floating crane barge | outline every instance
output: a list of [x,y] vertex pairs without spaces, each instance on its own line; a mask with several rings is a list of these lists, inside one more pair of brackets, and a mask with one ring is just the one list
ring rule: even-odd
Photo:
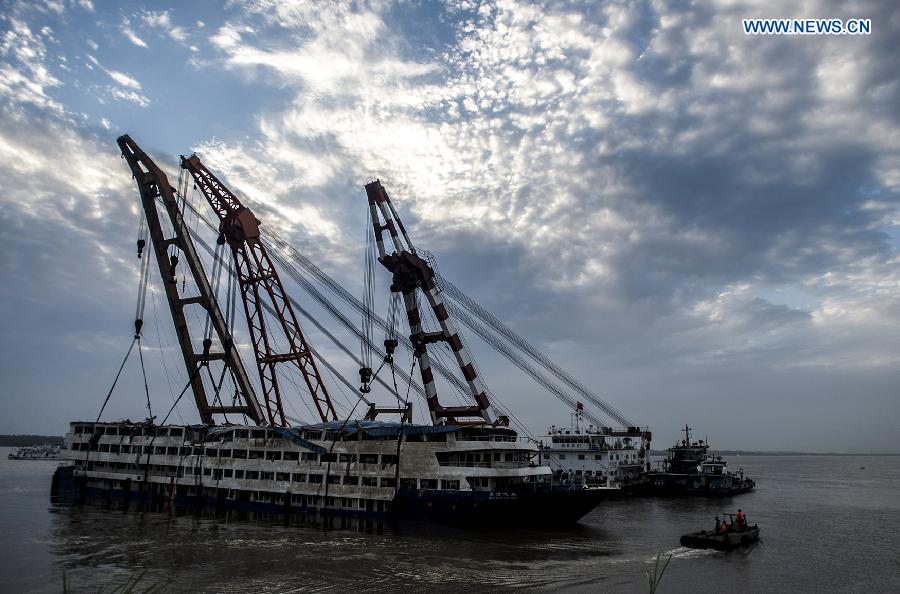
[[[240,295],[259,378],[260,400],[233,342],[234,301],[221,307],[193,243],[179,197],[162,170],[126,134],[117,141],[138,185],[147,229],[188,374],[188,382],[162,422],[100,422],[103,408],[95,421],[72,422],[66,440],[68,463],[54,474],[53,494],[61,500],[103,503],[121,508],[183,506],[279,512],[308,512],[421,517],[460,524],[562,525],[576,522],[615,490],[553,484],[551,468],[541,464],[536,442],[518,437],[505,414],[495,414],[487,392],[441,298],[432,264],[417,253],[387,193],[378,180],[366,186],[378,262],[392,274],[391,292],[402,301],[409,329],[408,342],[419,371],[432,424],[414,424],[409,396],[394,407],[383,408],[364,398],[378,374],[363,362],[359,400],[369,406],[361,419],[339,419],[317,364],[316,354],[302,332],[289,297],[273,263],[281,256],[268,253],[255,215],[193,155],[180,162],[220,220],[213,277],[224,266],[221,252],[230,247],[235,287],[231,297]],[[469,405],[445,405],[439,400],[434,375],[429,346],[442,342],[449,346],[468,392]],[[300,376],[319,421],[290,426],[284,403],[283,369]],[[146,236],[138,237],[141,277],[133,347],[140,349],[144,295],[149,274]],[[167,425],[168,417],[188,389],[193,394],[202,425]],[[427,332],[419,311],[419,295],[434,314],[438,328]],[[203,333],[189,323],[188,309],[197,307],[206,322]],[[384,364],[393,370],[393,354],[399,340],[385,339]],[[235,386],[229,404],[222,386],[227,377]],[[227,423],[227,415],[244,417],[246,425]],[[381,415],[398,415],[399,421],[379,421]],[[186,194],[187,174],[180,195]],[[194,292],[186,291],[188,277]]]

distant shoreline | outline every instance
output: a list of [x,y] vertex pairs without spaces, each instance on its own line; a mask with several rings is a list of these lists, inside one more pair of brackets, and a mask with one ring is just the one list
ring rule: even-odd
[[0,447],[23,447],[35,445],[42,445],[46,444],[53,445],[63,445],[64,439],[62,436],[50,436],[40,435],[22,434],[20,435],[0,435]]
[[[900,453],[868,453],[818,452],[778,451],[754,451],[732,450],[711,450],[712,454],[724,456],[864,456],[868,457],[873,456],[900,456]],[[666,450],[651,450],[651,456],[666,456]]]

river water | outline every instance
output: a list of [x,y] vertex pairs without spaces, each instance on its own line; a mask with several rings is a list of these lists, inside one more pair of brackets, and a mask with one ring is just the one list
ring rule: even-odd
[[[51,475],[57,463],[7,460],[8,448],[0,448],[0,592],[62,592],[64,571],[73,592],[91,592],[138,580],[137,591],[160,585],[163,591],[206,592],[274,592],[331,590],[480,591],[512,589],[635,592],[648,592],[646,573],[659,551],[672,558],[657,592],[719,592],[730,590],[753,592],[900,592],[900,456],[743,456],[730,459],[732,468],[742,467],[758,484],[755,492],[728,499],[640,499],[609,501],[567,530],[460,530],[425,524],[387,526],[369,522],[351,522],[346,528],[293,525],[271,520],[230,521],[155,513],[121,512],[51,505],[49,495]],[[687,550],[677,545],[681,533],[712,527],[715,514],[741,507],[761,529],[761,542],[749,549],[725,553]]]

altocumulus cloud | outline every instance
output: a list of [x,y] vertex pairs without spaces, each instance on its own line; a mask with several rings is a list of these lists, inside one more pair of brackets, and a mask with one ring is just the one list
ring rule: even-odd
[[[256,202],[264,216],[330,272],[356,286],[364,216],[360,184],[379,176],[399,204],[418,243],[436,253],[444,273],[586,380],[618,407],[668,440],[680,421],[699,425],[721,444],[727,422],[730,447],[898,450],[897,403],[900,314],[897,193],[900,180],[900,84],[894,64],[900,28],[896,13],[883,4],[810,2],[796,15],[780,3],[701,3],[691,6],[659,2],[451,2],[446,5],[376,2],[339,6],[314,2],[234,1],[223,15],[199,15],[177,7],[150,12],[134,6],[106,16],[95,58],[122,93],[153,94],[154,102],[133,113],[71,100],[70,88],[102,83],[56,68],[46,27],[62,30],[49,11],[17,9],[4,18],[2,93],[5,110],[24,124],[2,128],[4,146],[14,154],[26,129],[32,138],[57,134],[86,141],[47,148],[49,158],[79,152],[84,163],[105,163],[116,151],[96,142],[91,122],[152,129],[151,118],[180,120],[155,93],[163,79],[139,60],[115,60],[103,50],[127,37],[121,49],[146,54],[163,43],[145,43],[152,28],[174,41],[164,49],[191,65],[185,73],[167,72],[169,85],[185,85],[226,124],[176,140],[150,136],[168,155],[194,148],[234,186]],[[6,158],[0,166],[17,191],[2,198],[22,226],[40,218],[40,233],[95,242],[91,255],[117,279],[109,298],[129,301],[130,268],[103,253],[119,242],[112,232],[131,223],[132,200],[101,217],[46,217],[39,213],[73,201],[97,213],[97,187],[133,192],[119,163],[95,169],[90,182],[66,190],[35,179],[54,162],[41,154],[28,161],[32,176]],[[867,37],[805,38],[742,36],[741,17],[871,17],[875,33]],[[535,428],[552,416],[564,423],[568,414],[472,340],[491,386]],[[28,289],[45,293],[65,264],[44,262],[23,251],[3,260],[5,276],[19,260],[38,277]],[[252,100],[219,109],[198,80],[213,76]],[[98,322],[89,301],[79,305],[88,324],[70,330],[109,340],[115,324]],[[80,365],[104,368],[111,354],[81,355]],[[850,424],[874,440],[864,443],[838,433]],[[38,194],[39,201],[24,206],[21,196]]]

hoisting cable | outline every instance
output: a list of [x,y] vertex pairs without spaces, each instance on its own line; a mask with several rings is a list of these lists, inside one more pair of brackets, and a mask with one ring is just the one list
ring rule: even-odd
[[105,408],[119,379],[123,369],[130,355],[137,340],[135,337],[131,343],[121,364],[103,403],[95,421],[95,423],[99,423],[100,419]]
[[374,265],[372,233],[368,232],[371,224],[371,216],[367,216],[365,239],[364,256],[363,295],[362,330],[363,336],[360,342],[360,358],[362,362],[362,366],[359,371],[361,385],[359,389],[363,394],[371,391],[370,384],[372,380],[372,352],[370,346],[373,340],[372,310],[374,306]]
[[[409,400],[410,392],[410,388],[408,388],[405,403],[401,407],[405,412],[401,413],[400,426],[398,436],[396,454],[395,485],[395,494],[399,490],[400,460],[401,448],[404,424],[406,417],[406,411]],[[411,377],[416,365],[417,359],[413,356],[410,374]],[[396,377],[394,377],[394,384],[396,389]]]

